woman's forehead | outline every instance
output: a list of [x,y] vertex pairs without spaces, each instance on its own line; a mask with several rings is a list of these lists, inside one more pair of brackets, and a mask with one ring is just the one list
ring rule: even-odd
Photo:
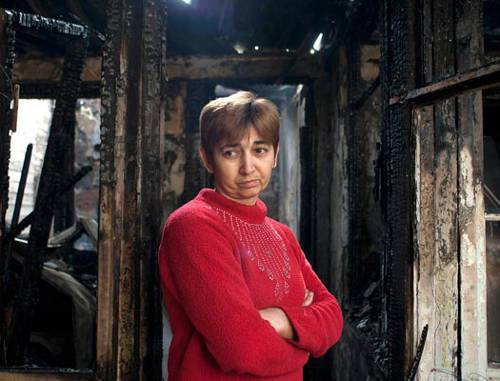
[[245,132],[241,138],[236,137],[232,138],[227,138],[222,140],[219,145],[222,147],[229,146],[254,145],[263,144],[273,144],[270,140],[261,135],[254,127],[249,127]]

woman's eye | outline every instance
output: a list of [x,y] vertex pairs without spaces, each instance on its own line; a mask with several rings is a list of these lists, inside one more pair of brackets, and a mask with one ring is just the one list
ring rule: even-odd
[[223,154],[224,157],[231,158],[236,156],[236,152],[234,151],[224,151]]
[[268,149],[266,148],[257,148],[255,151],[257,154],[262,155],[268,152]]

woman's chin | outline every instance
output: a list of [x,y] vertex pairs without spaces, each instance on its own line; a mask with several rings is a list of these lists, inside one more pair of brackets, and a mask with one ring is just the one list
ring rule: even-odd
[[252,203],[256,201],[254,200],[258,197],[261,192],[261,191],[260,187],[253,187],[251,188],[240,188],[238,194],[239,192],[239,199],[243,201],[244,200],[249,201],[247,202]]

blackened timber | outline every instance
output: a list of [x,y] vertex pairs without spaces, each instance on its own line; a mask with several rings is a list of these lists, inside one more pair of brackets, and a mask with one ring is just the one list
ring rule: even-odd
[[[99,214],[98,267],[97,324],[96,347],[96,375],[98,380],[116,380],[116,369],[117,347],[116,340],[117,294],[118,282],[116,275],[118,271],[118,248],[114,237],[117,233],[115,229],[117,186],[117,165],[115,161],[115,140],[116,132],[120,130],[117,126],[117,117],[119,113],[124,112],[123,102],[119,96],[118,89],[123,87],[123,80],[120,71],[122,55],[122,33],[126,9],[120,0],[108,0],[106,10],[106,38],[103,47],[102,71],[101,112],[101,146],[100,169],[100,193]],[[123,96],[123,89],[119,93]]]
[[[51,198],[46,201],[51,203],[61,195],[73,188],[75,184],[79,181],[92,170],[92,166],[83,166],[61,189],[56,191]],[[34,212],[31,212],[18,223],[15,227],[11,227],[11,229],[5,236],[5,241],[10,242],[14,240],[23,230],[30,226],[33,221]]]
[[412,72],[411,57],[410,19],[412,1],[403,1],[383,0],[382,21],[383,36],[382,41],[382,65],[381,70],[383,127],[382,131],[383,161],[382,211],[386,229],[384,250],[386,277],[386,294],[387,342],[389,350],[388,367],[388,380],[404,380],[405,365],[411,354],[407,350],[407,322],[411,320],[407,315],[407,299],[408,275],[412,246],[411,226],[412,201],[411,176],[413,168],[411,141],[410,111],[404,104],[389,106],[389,101],[392,96],[406,91],[412,84],[414,77]]
[[[33,144],[29,144],[26,150],[20,179],[16,196],[15,204],[11,223],[10,228],[11,232],[18,224],[22,203],[24,196],[25,189],[32,152]],[[12,243],[6,240],[4,243],[6,248],[4,252],[2,252],[2,256],[5,255],[5,262],[3,272],[3,278],[0,278],[0,282],[2,282],[2,286],[6,291],[9,287],[8,286],[10,279],[9,269],[11,256],[12,256]]]
[[[48,83],[52,82],[57,83],[60,81],[62,74],[64,62],[64,58],[52,58],[44,57],[43,59],[37,58],[32,58],[20,60],[15,63],[13,75],[16,82],[20,83],[24,86],[25,83],[36,83],[36,81],[40,81]],[[101,57],[87,57],[84,62],[81,78],[83,83],[91,82],[93,83],[100,82],[101,78]]]
[[10,104],[12,97],[12,72],[14,64],[14,58],[15,32],[12,26],[12,16],[0,10],[0,114],[0,344],[2,349],[0,352],[0,365],[5,365],[6,361],[6,355],[4,351],[5,345],[5,332],[6,328],[4,318],[4,305],[5,292],[3,285],[5,262],[4,250],[6,227],[5,218],[8,205],[9,179],[8,173],[10,153],[10,137],[11,119]]
[[11,225],[11,229],[18,225],[20,212],[24,195],[25,187],[27,179],[29,167],[31,160],[32,151],[33,147],[33,144],[28,144],[25,154],[25,158],[23,164],[18,190],[16,195],[16,199],[13,214]]
[[139,296],[140,304],[139,333],[140,341],[139,346],[140,380],[158,380],[162,378],[163,337],[162,308],[159,277],[156,254],[159,243],[161,220],[161,190],[160,184],[161,162],[160,158],[162,154],[160,149],[163,136],[160,131],[161,119],[165,115],[166,101],[166,92],[163,87],[166,62],[167,8],[165,1],[146,1],[143,16],[143,37],[142,44],[144,61],[142,65],[142,75],[143,81],[142,100],[143,106],[142,123],[139,135],[140,141],[138,158],[141,177],[139,208],[140,212],[137,217],[140,239],[140,287]]
[[414,381],[422,355],[424,348],[427,336],[428,330],[428,325],[425,325],[422,331],[421,335],[414,360],[411,370],[407,379],[407,381]]
[[481,67],[472,69],[464,73],[456,75],[420,88],[409,91],[405,94],[395,96],[390,99],[390,104],[392,105],[405,102],[417,104],[427,104],[439,100],[451,97],[462,93],[496,87],[500,85],[500,60],[495,60]]
[[[59,157],[60,163],[60,169],[62,172],[62,185],[70,182],[73,176],[75,161],[75,131],[76,119],[74,110],[77,98],[79,97],[81,84],[79,82],[78,91],[73,95],[75,104],[68,103],[68,112],[64,112],[63,126],[66,135],[64,139],[66,143],[61,152],[65,155]],[[55,200],[54,213],[54,220],[53,224],[54,232],[57,233],[66,229],[73,225],[75,217],[74,204],[75,200],[73,188],[62,194],[59,198]],[[73,51],[68,49],[65,60],[66,66],[70,60],[74,59],[73,55]],[[80,66],[80,75],[83,68],[84,57],[81,57],[82,62]],[[77,81],[80,82],[81,74]],[[66,85],[63,81],[62,88]]]
[[81,25],[60,20],[52,19],[37,15],[13,11],[11,10],[4,11],[8,13],[12,16],[13,23],[16,28],[24,28],[44,32],[55,32],[57,33],[76,37],[87,38],[88,30],[86,26]]
[[34,209],[33,220],[28,242],[28,254],[25,259],[21,281],[13,311],[12,323],[8,333],[7,342],[8,347],[7,360],[9,365],[21,365],[24,361],[24,352],[30,336],[32,321],[34,317],[34,309],[38,302],[39,296],[39,285],[43,260],[49,236],[53,213],[53,203],[47,202],[57,190],[62,188],[64,184],[64,177],[59,161],[61,157],[65,157],[65,147],[70,143],[66,141],[68,135],[65,130],[68,126],[64,123],[70,119],[70,114],[74,114],[77,95],[79,91],[80,76],[87,45],[87,39],[78,38],[74,42],[67,45],[69,59],[64,66],[62,91],[57,99],[50,131]]
[[106,39],[103,56],[103,77],[102,97],[100,211],[98,248],[99,252],[96,374],[97,380],[156,380],[161,378],[161,322],[159,294],[155,260],[159,234],[160,193],[159,189],[160,181],[159,168],[160,122],[162,113],[161,88],[165,83],[164,72],[166,22],[164,1],[146,0],[108,0]]
[[[250,80],[275,81],[282,77],[282,80],[297,79],[318,79],[324,74],[324,70],[319,60],[311,55],[303,55],[295,59],[291,54],[264,54],[260,55],[188,56],[172,56],[168,57],[162,71],[169,80],[227,79]],[[15,63],[14,70],[14,80],[22,84],[39,81],[45,82],[58,81],[61,77],[63,61],[61,58],[52,58],[44,59],[30,58]],[[101,57],[90,57],[86,59],[82,74],[82,81],[95,83],[101,81]]]
[[184,56],[169,57],[166,65],[167,75],[169,79],[224,79],[271,80],[296,78],[303,79],[319,79],[324,73],[323,67],[317,58],[311,55],[301,55],[298,59],[291,55],[242,55],[215,57],[203,56]]
[[[30,81],[28,82],[23,82],[20,88],[20,97],[24,99],[41,99],[46,98],[55,99],[61,90],[60,82]],[[78,96],[78,98],[99,98],[102,84],[100,82],[82,82]]]
[[28,370],[20,368],[0,368],[0,378],[4,381],[48,381],[46,380],[55,381],[96,381],[95,374],[93,371],[75,371],[67,369],[42,369],[32,368]]
[[[349,212],[348,229],[349,243],[348,247],[349,257],[347,268],[349,269],[348,286],[350,296],[359,295],[363,286],[363,276],[362,266],[363,260],[363,247],[362,243],[364,235],[362,210],[363,206],[362,181],[363,183],[363,162],[364,158],[361,145],[358,143],[365,138],[362,129],[363,124],[359,119],[359,113],[355,113],[351,112],[349,116],[349,128],[347,132],[348,160],[347,166],[349,197],[348,204]],[[354,37],[346,51],[348,59],[348,99],[354,99],[359,91],[360,83],[360,43]]]

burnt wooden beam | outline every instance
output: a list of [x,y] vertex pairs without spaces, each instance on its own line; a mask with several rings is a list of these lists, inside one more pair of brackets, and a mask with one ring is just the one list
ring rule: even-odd
[[88,33],[87,27],[79,24],[71,23],[65,21],[53,19],[37,15],[26,13],[9,10],[4,10],[12,17],[13,25],[17,28],[26,28],[26,29],[44,32],[51,32],[70,36],[86,38]]
[[[10,227],[10,232],[18,225],[21,208],[24,195],[25,189],[32,152],[33,144],[28,144],[25,154],[25,158],[23,164],[20,181],[19,182],[12,219]],[[3,268],[0,272],[4,274],[0,279],[2,283],[0,287],[4,290],[8,290],[10,281],[10,261],[12,256],[13,242],[4,241],[4,245],[2,246],[2,250],[0,254],[3,258],[2,264]],[[0,301],[2,301],[1,297]]]
[[411,363],[413,347],[409,342],[408,337],[413,337],[411,321],[412,301],[412,272],[411,263],[413,243],[412,238],[412,182],[413,160],[411,144],[411,136],[410,111],[406,104],[390,105],[390,100],[395,94],[399,94],[414,86],[414,63],[412,53],[414,49],[411,26],[414,8],[413,0],[398,1],[394,0],[383,0],[382,5],[382,27],[383,32],[382,43],[381,87],[382,93],[382,191],[382,212],[385,225],[384,270],[386,278],[384,307],[386,315],[388,356],[387,367],[388,375],[387,379],[396,380],[404,379],[405,369]]
[[52,381],[96,381],[95,373],[92,371],[73,371],[65,369],[32,369],[28,370],[15,368],[2,368],[0,371],[0,379],[4,381],[45,381],[49,379]]
[[101,161],[98,284],[96,376],[98,380],[161,380],[162,357],[161,334],[162,320],[156,257],[160,231],[160,125],[165,106],[163,99],[162,86],[167,82],[164,78],[166,50],[166,9],[164,0],[108,0],[106,41],[104,45],[102,83]]
[[[49,82],[32,81],[34,82],[23,82],[20,88],[20,98],[27,99],[43,99],[50,98],[54,99],[57,98],[57,94],[61,91],[61,83]],[[101,93],[101,82],[82,82],[78,96],[78,98],[99,98]]]
[[[36,81],[42,81],[46,83],[51,82],[56,82],[61,80],[64,63],[64,58],[49,58],[45,59],[37,58],[32,58],[34,59],[19,60],[15,63],[13,75],[15,83],[28,83]],[[101,57],[89,57],[85,59],[81,77],[82,82],[100,82],[101,78]]]
[[496,60],[487,64],[467,71],[417,89],[411,90],[404,94],[395,96],[390,99],[390,104],[404,103],[427,104],[439,100],[455,96],[467,92],[487,89],[490,88],[500,86],[500,60]]
[[[286,78],[309,79],[319,79],[324,73],[324,68],[315,56],[302,56],[297,59],[290,55],[266,55],[258,56],[230,55],[228,56],[176,56],[167,58],[164,75],[170,80],[224,79],[259,80],[276,80],[282,77]],[[40,81],[46,82],[59,81],[61,77],[63,62],[63,58],[55,58],[41,59],[37,58],[17,61],[14,67],[14,80],[20,83]],[[101,82],[101,57],[88,57],[85,61],[82,73],[82,82]]]

